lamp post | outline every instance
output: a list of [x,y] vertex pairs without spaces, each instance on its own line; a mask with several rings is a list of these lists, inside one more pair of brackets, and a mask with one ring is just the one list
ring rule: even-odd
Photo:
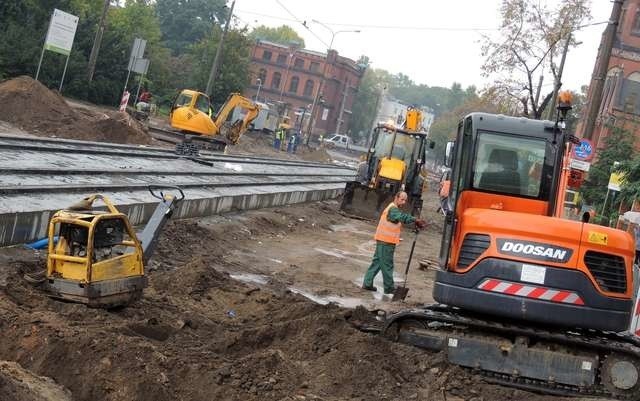
[[313,129],[315,125],[315,110],[324,87],[329,59],[329,54],[333,47],[333,43],[336,35],[340,33],[360,33],[360,30],[343,30],[335,31],[331,28],[325,24],[317,20],[313,19],[312,22],[316,23],[322,26],[328,30],[332,34],[331,39],[325,60],[322,76],[321,80],[313,100],[310,116],[310,121],[307,132],[307,136],[305,144],[308,146],[311,135]]
[[257,91],[255,97],[255,101],[259,101],[259,95],[262,83],[261,77],[257,79],[258,86]]
[[287,84],[287,82],[289,74],[294,57],[294,56],[297,51],[300,44],[296,42],[292,42],[294,43],[290,45],[289,54],[289,58],[288,60],[282,87],[280,93],[279,100],[282,101],[284,91]]

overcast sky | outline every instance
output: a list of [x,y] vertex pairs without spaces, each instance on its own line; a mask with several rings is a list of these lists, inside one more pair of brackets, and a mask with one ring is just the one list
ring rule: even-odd
[[[460,82],[464,88],[472,84],[482,88],[486,82],[481,76],[480,38],[483,33],[495,34],[500,22],[498,12],[501,0],[295,0],[237,0],[234,13],[242,24],[251,27],[260,25],[275,26],[286,24],[295,29],[304,39],[307,48],[325,52],[332,36],[331,32],[312,20],[317,20],[327,25],[336,32],[342,30],[360,30],[360,33],[343,32],[335,35],[333,46],[341,55],[356,59],[363,54],[369,56],[374,68],[382,68],[394,73],[402,72],[418,83],[434,86],[450,87],[453,82]],[[583,43],[569,52],[563,76],[564,88],[576,90],[589,83],[602,32],[606,25],[595,25],[576,32],[576,38]],[[608,21],[613,4],[608,0],[592,0],[592,22]],[[558,0],[536,0],[554,5]],[[308,30],[295,20],[307,21]],[[546,82],[544,86],[549,87],[552,82]]]

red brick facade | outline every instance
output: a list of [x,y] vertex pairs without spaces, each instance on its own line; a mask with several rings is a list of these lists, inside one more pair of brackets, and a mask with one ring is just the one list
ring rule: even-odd
[[[310,111],[324,74],[325,79],[321,100],[316,107],[315,117],[314,134],[335,132],[339,129],[341,133],[346,132],[353,102],[364,70],[352,60],[338,55],[335,50],[331,50],[328,55],[304,49],[298,49],[264,41],[258,40],[252,50],[251,71],[251,84],[245,90],[244,95],[262,102],[281,105],[284,115],[290,116],[292,124],[296,123],[295,113],[303,110]],[[306,132],[307,118],[303,128]],[[342,113],[342,123],[338,123]],[[298,116],[298,127],[301,120]]]
[[[636,137],[636,148],[640,150],[640,0],[625,0],[607,70],[607,77],[604,84],[602,98],[592,136],[592,141],[597,151],[605,146],[604,140],[610,133],[613,127],[619,127],[633,133]],[[576,128],[576,134],[582,136],[586,115],[586,110]],[[587,106],[592,102],[592,96],[591,89],[594,83],[592,80],[587,97]],[[596,65],[598,65],[603,47],[601,42]]]

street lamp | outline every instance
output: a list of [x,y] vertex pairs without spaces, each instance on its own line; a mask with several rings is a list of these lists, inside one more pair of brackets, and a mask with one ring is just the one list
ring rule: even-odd
[[261,78],[258,78],[257,81],[258,85],[257,92],[255,96],[255,101],[259,101],[259,95],[262,83],[262,82]]
[[282,101],[284,91],[287,84],[287,82],[292,62],[293,62],[294,56],[300,46],[300,43],[296,42],[291,42],[289,50],[289,60],[288,60],[282,87],[280,93],[279,100]]
[[322,92],[325,82],[325,77],[327,72],[327,68],[329,59],[329,54],[333,47],[333,43],[336,35],[340,33],[360,33],[360,30],[343,30],[335,31],[331,28],[325,24],[317,20],[313,19],[312,22],[316,23],[322,26],[328,30],[332,34],[331,39],[327,53],[324,66],[321,80],[315,95],[311,110],[310,117],[310,121],[307,132],[306,144],[308,146],[311,135],[313,129],[315,124],[315,110]]

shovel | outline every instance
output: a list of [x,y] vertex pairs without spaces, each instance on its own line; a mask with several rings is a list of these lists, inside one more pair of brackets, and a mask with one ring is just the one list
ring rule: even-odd
[[407,282],[408,274],[417,239],[419,232],[416,228],[414,238],[412,244],[406,267],[405,272],[404,284],[400,288],[399,286],[395,288],[391,301],[399,301],[404,300],[407,296],[409,290],[406,286]]

